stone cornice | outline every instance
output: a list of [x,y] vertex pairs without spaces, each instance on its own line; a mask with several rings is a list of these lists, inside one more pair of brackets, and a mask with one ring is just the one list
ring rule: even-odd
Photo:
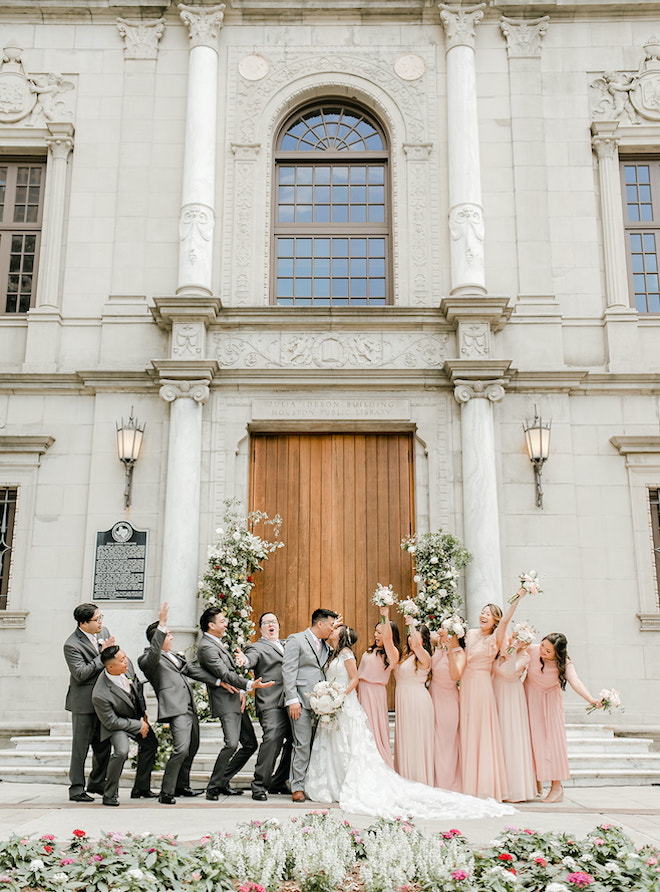
[[610,442],[618,451],[621,455],[638,454],[660,454],[660,434],[650,434],[646,435],[629,435],[617,436],[610,438]]
[[156,323],[164,330],[170,330],[174,322],[202,322],[207,326],[216,321],[222,308],[221,298],[203,295],[172,295],[172,296],[153,297],[153,306],[149,307]]
[[0,454],[7,453],[14,453],[43,455],[55,441],[55,437],[44,435],[0,435]]
[[508,383],[509,371],[512,360],[484,359],[452,359],[446,361],[444,365],[445,372],[452,383],[459,381],[494,381]]
[[216,321],[221,328],[256,328],[265,327],[270,330],[355,331],[397,331],[406,330],[421,331],[431,328],[436,331],[449,331],[453,327],[448,325],[441,312],[435,308],[417,308],[385,307],[368,311],[356,308],[308,308],[300,309],[281,307],[256,307],[234,308],[229,307],[222,310]]
[[510,299],[505,296],[491,296],[478,293],[472,294],[452,295],[441,299],[440,309],[450,324],[454,326],[460,321],[484,321],[489,323],[493,331],[500,331],[504,326],[511,316],[513,309]]

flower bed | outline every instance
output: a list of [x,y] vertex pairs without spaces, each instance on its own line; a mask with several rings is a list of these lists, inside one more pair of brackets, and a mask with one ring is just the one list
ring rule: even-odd
[[509,827],[485,849],[472,848],[457,828],[426,837],[409,821],[378,822],[362,832],[320,810],[282,822],[275,819],[239,825],[233,833],[208,835],[196,845],[183,845],[172,835],[107,833],[93,841],[81,830],[75,830],[72,839],[63,844],[47,834],[38,839],[13,836],[0,844],[0,890],[46,890],[50,892],[160,892],[164,890],[189,890],[193,892],[331,892],[340,888],[344,892],[464,892],[532,890],[536,892],[657,892],[660,888],[660,852],[649,845],[638,849],[620,829],[604,823],[580,841],[556,832],[544,834]]

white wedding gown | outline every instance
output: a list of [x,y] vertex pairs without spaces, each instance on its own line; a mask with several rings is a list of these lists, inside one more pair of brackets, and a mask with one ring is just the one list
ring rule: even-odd
[[[410,816],[433,820],[483,818],[516,813],[515,809],[492,799],[481,799],[432,787],[403,778],[386,765],[378,751],[366,714],[359,702],[356,692],[352,691],[345,699],[334,723],[329,728],[319,727],[315,736],[305,783],[305,793],[312,801],[324,803],[337,802],[344,811],[389,819]],[[346,651],[330,662],[326,677],[329,682],[337,681],[347,686],[350,680],[345,665],[346,660],[354,657]]]

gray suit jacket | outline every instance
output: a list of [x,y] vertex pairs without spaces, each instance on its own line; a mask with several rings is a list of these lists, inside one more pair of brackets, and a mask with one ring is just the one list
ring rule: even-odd
[[[265,709],[280,707],[284,706],[284,689],[282,673],[283,654],[276,644],[263,637],[245,647],[245,654],[248,660],[247,667],[253,671],[256,678],[261,677],[264,682],[276,682],[272,687],[260,689],[255,692],[255,705],[258,716]],[[284,647],[285,642],[279,641],[280,646]]]
[[313,633],[308,629],[302,632],[292,634],[286,641],[284,657],[282,666],[285,702],[298,699],[304,709],[309,709],[309,698],[305,695],[311,692],[315,685],[325,678],[323,668],[331,651],[324,640],[321,644],[320,655],[316,650]]
[[176,655],[181,665],[178,670],[169,657],[162,653],[162,647],[167,634],[156,629],[150,645],[138,659],[138,664],[153,687],[158,700],[158,722],[165,722],[174,716],[186,714],[191,706],[195,712],[193,693],[186,676],[210,684],[215,683],[215,679],[196,664],[188,662],[185,657]]
[[214,678],[214,686],[208,686],[208,691],[212,717],[219,717],[224,714],[231,713],[240,713],[240,695],[215,686],[215,678],[242,690],[247,689],[247,679],[237,674],[237,667],[229,651],[215,639],[203,635],[198,645],[197,654],[200,665]]
[[[99,651],[95,649],[83,631],[78,626],[63,645],[64,656],[70,671],[70,680],[65,703],[65,709],[73,713],[93,714],[95,710],[92,701],[92,691],[95,683],[103,668]],[[110,634],[107,629],[103,628],[97,637],[102,640],[109,638]]]
[[[114,731],[123,731],[136,737],[141,729],[141,718],[136,718],[136,708],[130,696],[107,678],[104,670],[97,679],[92,692],[92,702],[97,715],[101,723],[101,741],[109,738]],[[134,667],[130,661],[125,675],[132,681],[137,695],[139,710],[142,718],[146,713],[146,706],[142,690],[143,686],[141,681],[136,677]]]

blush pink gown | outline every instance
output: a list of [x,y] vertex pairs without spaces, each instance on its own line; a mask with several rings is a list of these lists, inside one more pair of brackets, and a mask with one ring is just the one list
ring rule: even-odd
[[434,781],[436,787],[462,793],[460,761],[459,712],[459,697],[457,685],[450,677],[447,651],[440,647],[434,652],[431,662],[432,675],[429,688],[434,708]]
[[483,798],[494,798],[501,802],[507,795],[508,785],[497,710],[491,675],[492,664],[499,649],[494,635],[482,636],[480,629],[469,629],[466,638],[467,664],[460,681],[460,728],[463,793]]
[[386,687],[392,670],[391,666],[386,667],[381,655],[375,652],[364,652],[361,659],[358,672],[359,680],[357,693],[359,701],[365,712],[373,733],[379,753],[390,768],[394,768],[389,736],[389,717]]
[[529,653],[525,651],[509,655],[505,653],[494,662],[493,685],[497,706],[508,784],[508,793],[507,800],[511,802],[521,802],[534,799],[536,794],[536,780],[531,743],[527,703],[522,680],[530,661]]
[[[540,655],[540,645],[533,645],[529,647],[530,659],[527,677],[524,685],[528,705],[532,747],[537,779],[541,781],[564,780],[570,778],[564,713],[563,692],[559,683],[556,661],[546,660],[542,670]],[[577,674],[569,659],[566,665],[566,679],[577,680]]]
[[396,679],[395,710],[395,769],[401,776],[430,786],[434,785],[434,748],[433,744],[434,722],[433,704],[429,692],[425,686],[429,670],[417,669],[414,655],[410,655],[395,667],[394,674]]

